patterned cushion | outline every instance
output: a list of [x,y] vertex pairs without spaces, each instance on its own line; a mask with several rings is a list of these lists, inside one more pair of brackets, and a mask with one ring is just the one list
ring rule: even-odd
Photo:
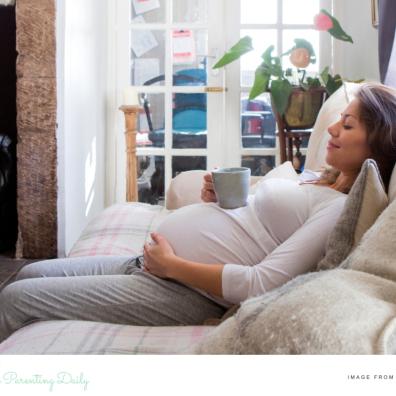
[[337,267],[360,241],[363,235],[374,223],[378,217],[388,204],[388,199],[377,167],[375,161],[371,160],[366,160],[363,165],[360,173],[351,190],[345,203],[345,207],[329,237],[326,249],[326,256],[318,263],[318,269],[327,269]]
[[153,206],[148,204],[138,203],[125,203],[110,206],[93,219],[84,230],[82,234],[69,253],[69,257],[100,255],[136,255],[141,253],[144,243],[149,237],[150,232],[154,230],[162,219],[170,212],[160,206]]
[[157,327],[133,326],[83,321],[61,320],[34,323],[22,328],[10,336],[7,340],[0,344],[0,354],[179,354],[186,353],[187,349],[196,344],[206,335],[213,330],[213,326],[193,326]]
[[395,198],[396,200],[396,165],[395,165],[392,173],[389,185],[388,192],[389,201],[392,202]]

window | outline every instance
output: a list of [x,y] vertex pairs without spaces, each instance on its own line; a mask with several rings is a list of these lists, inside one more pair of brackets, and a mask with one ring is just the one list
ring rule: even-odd
[[[319,62],[316,67],[329,63],[330,53],[322,50],[329,47],[320,35],[311,29],[314,14],[322,7],[329,9],[330,0],[306,0],[302,2],[291,0],[120,0],[112,2],[113,11],[109,18],[113,23],[113,43],[110,47],[110,76],[109,81],[116,85],[116,102],[109,112],[109,119],[108,158],[110,163],[108,174],[109,203],[123,200],[125,196],[125,147],[122,133],[124,126],[123,114],[116,110],[122,103],[122,92],[126,86],[134,85],[146,110],[139,115],[137,145],[139,188],[139,199],[144,202],[155,203],[163,202],[164,194],[171,180],[177,173],[190,169],[211,169],[216,166],[250,166],[254,175],[262,175],[280,162],[277,150],[276,125],[268,95],[264,94],[252,101],[247,100],[259,57],[269,44],[274,44],[277,52],[281,53],[290,47],[294,38],[303,37],[311,41],[316,51]],[[222,70],[212,70],[212,66],[225,50],[246,34],[252,35],[255,50],[243,58],[239,65],[235,63]]]
[[[314,16],[322,8],[330,9],[330,1],[310,0],[305,0],[301,2],[294,0],[241,0],[240,4],[239,25],[240,31],[239,38],[248,35],[252,37],[254,51],[246,55],[240,61],[240,129],[241,151],[240,156],[242,164],[250,167],[253,175],[263,175],[279,162],[277,147],[276,130],[276,123],[271,108],[270,97],[268,93],[263,94],[253,100],[248,101],[248,92],[253,84],[256,66],[260,63],[261,55],[267,47],[274,44],[274,52],[279,55],[285,52],[294,45],[294,38],[304,38],[312,44],[317,57],[317,64],[309,66],[308,71],[318,72],[323,64],[321,46],[323,39],[318,32],[312,29]],[[282,60],[286,68],[290,62],[285,56]],[[330,54],[324,54],[325,62],[329,63]],[[303,141],[303,148],[307,145],[307,141]]]

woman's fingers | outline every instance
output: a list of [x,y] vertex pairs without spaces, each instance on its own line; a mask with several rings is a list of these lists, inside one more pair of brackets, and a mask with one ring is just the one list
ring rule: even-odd
[[207,190],[211,190],[214,191],[214,184],[211,182],[206,182],[203,184],[203,188]]
[[211,173],[208,173],[203,176],[205,182],[211,182],[213,181]]
[[211,173],[208,173],[204,175],[203,180],[203,185],[201,191],[201,200],[208,203],[211,202],[217,202],[216,193],[215,195],[213,180]]
[[210,202],[216,202],[217,200],[215,193],[212,191],[202,189],[201,192],[201,199],[205,202],[209,203]]

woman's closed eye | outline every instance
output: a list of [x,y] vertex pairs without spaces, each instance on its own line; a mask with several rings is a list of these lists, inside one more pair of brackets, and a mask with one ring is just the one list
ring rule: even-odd
[[353,128],[353,126],[351,125],[345,125],[344,123],[343,127],[344,129],[349,130]]

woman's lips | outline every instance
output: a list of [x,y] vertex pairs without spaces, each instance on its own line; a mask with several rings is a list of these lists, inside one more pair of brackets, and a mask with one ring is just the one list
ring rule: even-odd
[[328,150],[333,149],[337,149],[341,147],[339,146],[338,146],[333,143],[329,141],[327,145],[327,148]]

